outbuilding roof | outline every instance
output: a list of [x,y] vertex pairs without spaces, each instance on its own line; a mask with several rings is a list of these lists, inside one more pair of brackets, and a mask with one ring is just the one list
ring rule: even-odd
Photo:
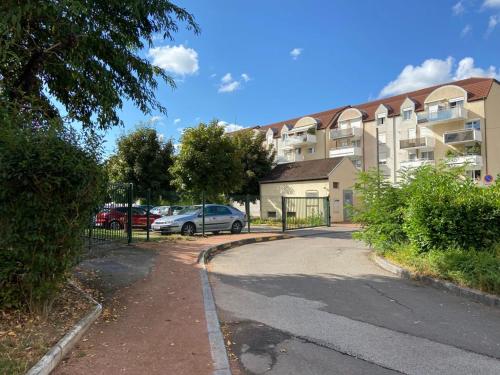
[[302,181],[321,180],[328,179],[329,174],[341,163],[344,157],[340,157],[336,158],[332,158],[313,160],[298,162],[279,164],[266,176],[260,180],[260,183],[272,183],[285,182]]

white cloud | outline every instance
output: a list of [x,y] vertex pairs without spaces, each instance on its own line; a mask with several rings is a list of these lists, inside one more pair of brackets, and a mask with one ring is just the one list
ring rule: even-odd
[[303,48],[295,48],[290,51],[290,56],[291,56],[293,60],[297,60],[298,57],[302,54],[303,50]]
[[493,15],[491,16],[490,16],[488,24],[487,35],[489,35],[496,27],[500,21],[498,16],[497,15]]
[[152,64],[157,66],[169,72],[182,76],[195,74],[199,70],[198,53],[193,49],[184,47],[182,44],[178,46],[163,46],[151,48],[148,52],[148,56],[152,59]]
[[165,135],[163,133],[159,133],[158,135],[158,139],[161,143],[165,138]]
[[463,1],[459,1],[452,7],[452,11],[454,15],[460,15],[464,13],[465,9],[464,4],[463,6]]
[[176,130],[180,133],[183,134],[185,130],[186,129],[182,127],[178,127]]
[[494,66],[490,66],[486,69],[480,68],[474,66],[474,59],[470,57],[466,57],[459,62],[453,79],[458,80],[473,77],[488,77],[493,78],[500,79],[500,71]]
[[500,78],[500,73],[493,65],[486,69],[474,67],[474,59],[470,57],[466,57],[459,61],[457,66],[455,66],[453,57],[449,57],[445,60],[437,59],[430,59],[426,60],[419,66],[407,65],[398,76],[396,79],[388,83],[381,91],[379,97],[394,95],[450,81],[474,77],[491,77]]
[[218,125],[223,126],[226,133],[227,133],[243,129],[246,127],[233,123],[229,123],[225,121],[220,121],[219,120]]
[[234,91],[243,87],[243,84],[247,82],[251,79],[249,75],[246,73],[242,73],[239,80],[235,80],[232,75],[231,73],[227,73],[221,78],[220,83],[218,90],[219,93],[229,93]]
[[472,28],[468,23],[462,30],[461,33],[461,37],[465,37],[466,36],[471,32]]
[[485,0],[483,4],[483,7],[492,8],[500,8],[500,0]]
[[151,116],[148,120],[147,122],[150,124],[155,124],[161,121],[163,118],[162,116],[154,115],[156,116]]
[[175,124],[179,124],[181,121],[181,119],[179,118],[175,118],[177,119],[174,119],[173,123]]

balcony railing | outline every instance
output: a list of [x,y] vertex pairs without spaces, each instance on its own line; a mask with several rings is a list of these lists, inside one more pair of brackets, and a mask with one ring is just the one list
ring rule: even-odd
[[362,129],[358,127],[349,127],[351,128],[339,129],[332,129],[330,132],[330,139],[338,139],[352,137],[361,137],[362,133]]
[[429,124],[433,123],[444,122],[459,119],[467,119],[467,110],[462,107],[454,107],[456,108],[441,109],[437,111],[425,111],[421,113],[417,113],[417,122],[420,123],[429,123]]
[[294,153],[295,154],[285,154],[277,155],[276,160],[277,164],[279,164],[295,162],[303,161],[304,160],[304,156],[302,154],[298,155]]
[[443,135],[443,144],[456,144],[472,142],[481,142],[482,138],[480,130],[474,129],[469,129],[465,130],[461,130],[445,132]]
[[419,167],[425,165],[433,165],[435,164],[435,160],[431,159],[414,159],[410,160],[400,161],[400,167],[406,169],[418,168]]
[[421,137],[417,138],[414,138],[402,140],[400,140],[400,149],[410,149],[427,148],[434,147],[434,138],[430,137]]
[[450,165],[451,166],[466,166],[466,169],[481,169],[481,168],[483,164],[482,156],[480,155],[462,155],[464,156],[459,156],[451,157],[446,160],[446,164]]
[[362,155],[362,151],[361,147],[353,146],[345,146],[343,147],[339,147],[330,149],[329,154],[331,158],[335,157],[350,156],[360,156]]
[[304,134],[300,135],[288,136],[284,141],[284,147],[291,148],[298,146],[299,147],[303,145],[311,144],[315,144],[317,141],[316,135],[314,134]]

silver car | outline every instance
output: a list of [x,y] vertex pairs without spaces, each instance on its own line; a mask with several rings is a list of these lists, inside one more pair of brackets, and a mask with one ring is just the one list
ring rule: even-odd
[[[180,233],[184,235],[193,235],[198,232],[202,232],[202,205],[184,207],[177,215],[162,217],[154,221],[151,227],[153,231],[157,231],[163,233]],[[230,231],[235,234],[240,233],[246,222],[246,215],[233,207],[224,205],[208,204],[205,207],[205,231],[216,234],[222,231]]]

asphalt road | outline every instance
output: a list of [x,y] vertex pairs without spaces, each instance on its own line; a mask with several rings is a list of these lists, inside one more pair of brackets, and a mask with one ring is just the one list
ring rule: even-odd
[[248,245],[217,255],[210,265],[210,276],[221,320],[232,333],[232,350],[239,359],[242,372],[248,374],[423,374],[500,374],[500,309],[485,306],[418,283],[399,279],[375,265],[369,258],[369,250],[359,243],[352,240],[350,233],[339,231],[300,238]]

